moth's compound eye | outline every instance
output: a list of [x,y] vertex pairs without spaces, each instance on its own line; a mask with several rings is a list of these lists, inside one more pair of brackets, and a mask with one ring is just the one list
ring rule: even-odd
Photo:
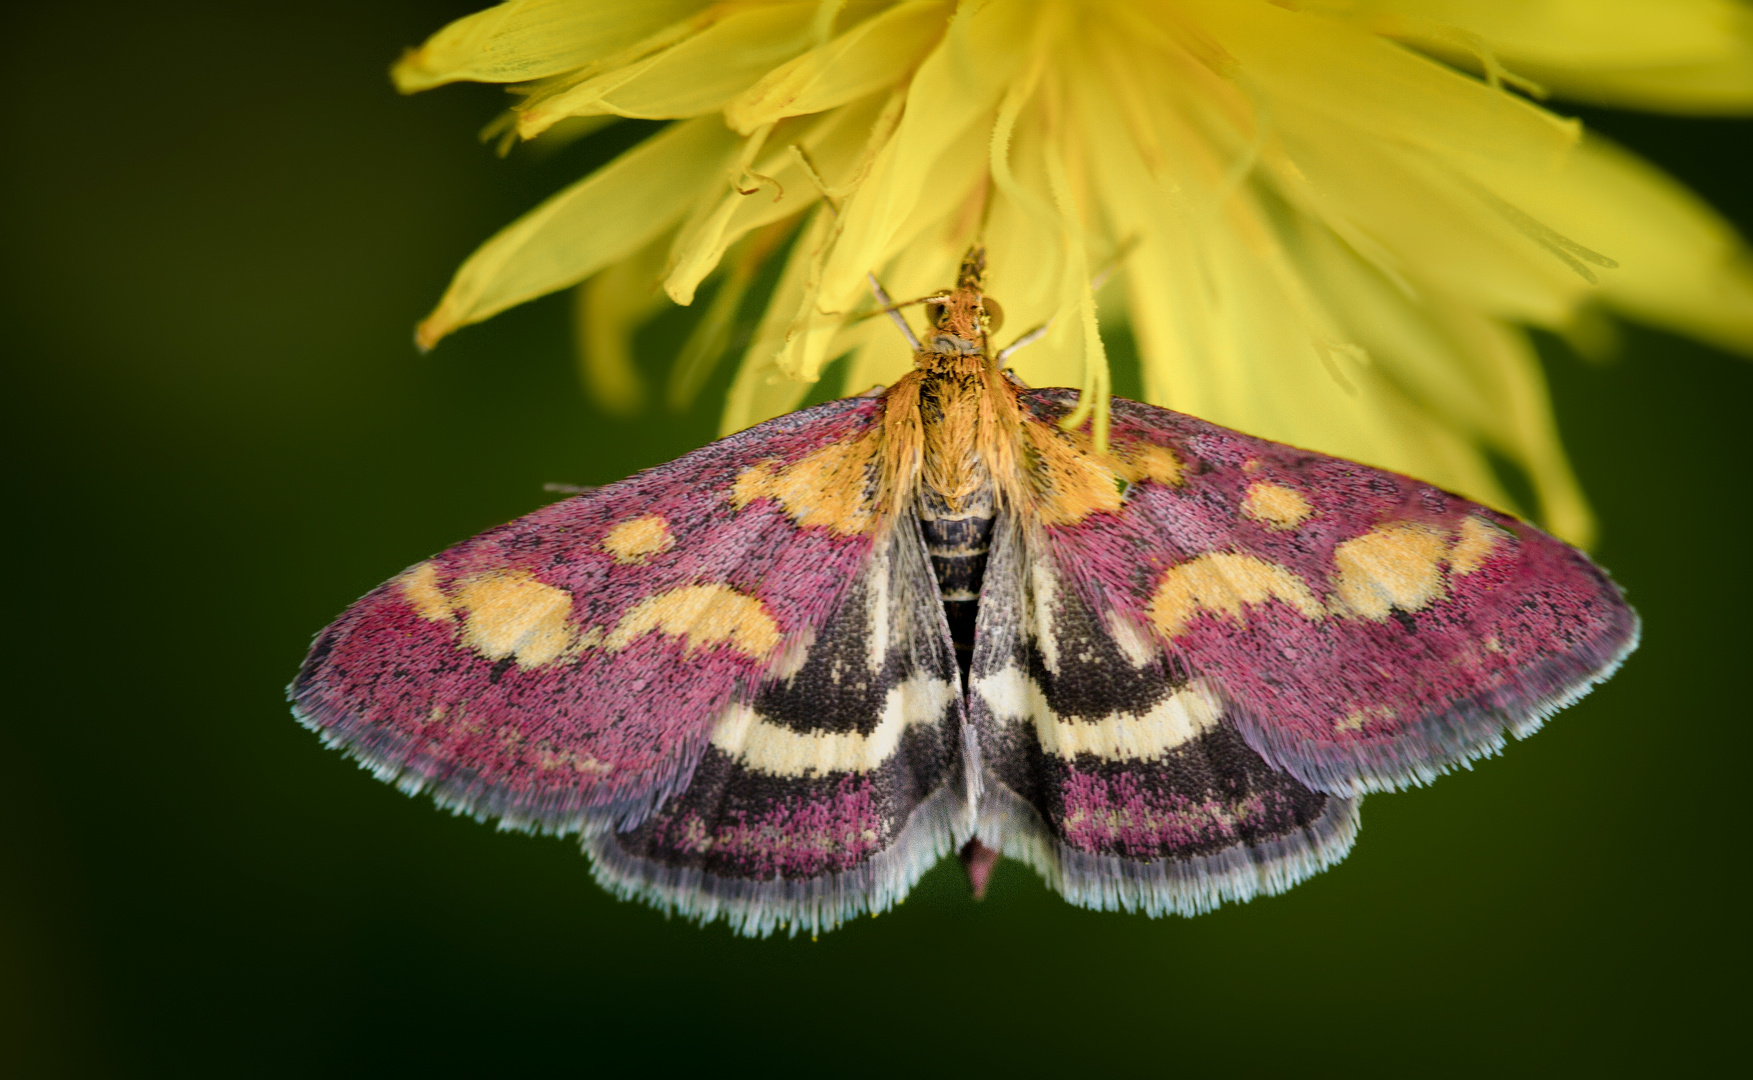
[[986,296],[982,301],[982,306],[987,318],[989,332],[996,333],[1001,329],[1004,321],[1004,316],[1002,308],[996,300]]
[[934,328],[939,327],[946,310],[946,306],[940,303],[928,303],[925,308],[928,324]]

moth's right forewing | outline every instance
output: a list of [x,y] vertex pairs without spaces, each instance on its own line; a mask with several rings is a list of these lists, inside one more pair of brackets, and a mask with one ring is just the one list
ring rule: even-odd
[[[1638,640],[1638,619],[1615,584],[1582,553],[1526,523],[1405,476],[1253,437],[1156,407],[1114,399],[1113,458],[1153,466],[1116,504],[1047,530],[1051,548],[1089,603],[1147,631],[1161,647],[1220,685],[1243,737],[1268,761],[1322,792],[1350,795],[1417,784],[1503,746],[1506,734],[1523,736],[1613,672]],[[1055,390],[1028,395],[1045,424],[1066,408]]]

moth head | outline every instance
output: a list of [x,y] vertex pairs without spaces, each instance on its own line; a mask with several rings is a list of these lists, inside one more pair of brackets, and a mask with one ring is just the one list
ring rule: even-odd
[[981,355],[985,350],[988,316],[982,304],[983,298],[977,290],[958,288],[926,299],[926,315],[932,331],[928,346],[933,352]]
[[[990,334],[998,331],[1003,325],[1003,310],[996,299],[988,296],[978,298],[977,313],[980,327]],[[946,318],[951,310],[949,304],[953,294],[947,290],[944,294],[925,300],[928,325],[934,329],[945,329]]]
[[975,244],[964,256],[959,267],[956,286],[924,298],[927,319],[932,331],[929,347],[932,351],[979,355],[986,353],[989,335],[1003,325],[1003,313],[999,303],[984,294],[985,254],[983,245]]
[[982,245],[976,244],[962,258],[955,287],[942,289],[915,302],[923,304],[929,330],[922,353],[941,355],[987,355],[989,336],[1003,325],[1003,313],[999,303],[984,295],[985,252]]

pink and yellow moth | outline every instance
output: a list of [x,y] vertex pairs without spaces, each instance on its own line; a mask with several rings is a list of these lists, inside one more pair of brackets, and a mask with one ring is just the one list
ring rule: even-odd
[[1189,914],[1283,890],[1342,859],[1354,840],[1362,794],[1422,783],[1522,736],[1611,673],[1636,644],[1639,622],[1612,581],[1583,554],[1522,521],[1403,476],[1249,436],[1167,410],[1115,398],[1109,449],[1058,423],[1077,404],[1075,391],[1026,388],[999,368],[978,248],[963,261],[956,288],[934,298],[915,370],[885,390],[784,415],[623,481],[551,505],[424,560],[364,597],[319,635],[290,692],[297,719],[388,782],[501,826],[581,836],[599,882],[616,894],[752,935],[822,930],[893,905],[945,853],[960,851],[978,895],[1000,854],[1029,862],[1070,902],[1102,909]]

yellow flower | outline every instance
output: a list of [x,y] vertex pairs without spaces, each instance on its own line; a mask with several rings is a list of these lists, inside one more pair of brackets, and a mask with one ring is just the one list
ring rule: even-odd
[[[638,390],[624,341],[658,282],[674,303],[689,304],[710,274],[724,279],[671,387],[682,398],[713,359],[762,260],[784,251],[784,266],[737,375],[722,425],[730,431],[794,408],[833,360],[844,393],[891,381],[910,361],[903,339],[873,311],[865,275],[874,271],[898,299],[947,285],[962,249],[981,235],[1010,336],[1051,319],[1048,337],[1014,358],[1029,384],[1082,386],[1086,412],[1103,434],[1110,375],[1101,336],[1130,330],[1148,400],[1235,428],[1409,473],[1496,505],[1513,506],[1488,461],[1493,452],[1525,470],[1549,528],[1585,542],[1592,522],[1555,431],[1546,389],[1523,325],[1585,335],[1610,311],[1753,351],[1753,276],[1743,244],[1726,223],[1661,172],[1529,100],[1549,90],[1575,100],[1683,111],[1745,111],[1753,106],[1753,17],[1733,0],[1258,0],[871,2],[515,0],[450,24],[393,70],[404,92],[462,79],[523,84],[506,130],[527,140],[615,117],[674,119],[674,124],[514,222],[472,255],[418,333],[422,345],[521,302],[582,281],[585,349],[600,394],[630,403]],[[1121,270],[1097,293],[1088,286],[1098,267],[1125,251]]]

